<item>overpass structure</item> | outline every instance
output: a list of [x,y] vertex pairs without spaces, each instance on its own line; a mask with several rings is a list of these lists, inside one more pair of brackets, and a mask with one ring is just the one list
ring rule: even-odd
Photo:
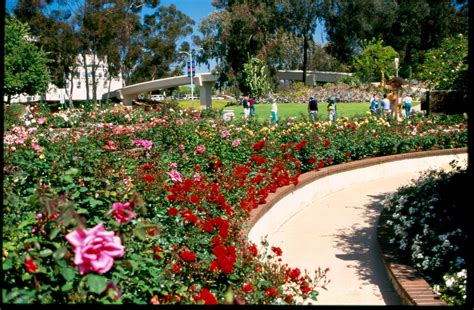
[[[108,93],[103,94],[102,98],[118,98],[124,105],[131,106],[134,100],[141,93],[147,92],[159,89],[163,89],[190,84],[190,77],[184,75],[180,76],[165,78],[139,83],[127,86]],[[201,73],[193,77],[193,84],[200,87],[200,101],[201,107],[211,108],[212,100],[212,89],[219,76],[209,73]],[[307,71],[306,76],[306,85],[313,86],[318,82],[335,82],[344,77],[351,76],[351,73],[316,71]],[[277,70],[277,78],[280,80],[290,80],[303,81],[303,70]]]
[[[134,99],[141,93],[152,91],[158,89],[163,89],[190,84],[190,77],[183,75],[181,76],[171,77],[144,82],[135,84],[118,89],[108,94],[106,92],[102,97],[104,100],[107,96],[121,100],[124,105],[131,106]],[[200,101],[201,107],[211,108],[211,102],[212,88],[217,80],[218,76],[210,73],[201,73],[193,77],[193,84],[200,87]]]
[[[336,82],[344,77],[348,77],[352,76],[352,73],[337,72],[317,71],[306,71],[306,84],[304,85],[313,86],[318,82]],[[303,81],[303,70],[277,70],[277,78],[280,80],[290,80]]]

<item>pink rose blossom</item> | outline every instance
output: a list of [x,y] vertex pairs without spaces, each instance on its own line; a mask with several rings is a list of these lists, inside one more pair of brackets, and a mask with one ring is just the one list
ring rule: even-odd
[[205,149],[206,148],[202,145],[198,145],[200,146],[197,146],[196,151],[196,153],[200,154],[204,153]]
[[226,138],[230,136],[230,132],[228,130],[224,130],[222,131],[221,132],[221,137]]
[[177,183],[181,183],[183,180],[183,175],[176,170],[173,169],[172,171],[168,173],[168,174],[173,182]]
[[193,179],[195,180],[193,181],[200,182],[202,178],[200,174],[196,172],[194,175]]
[[41,153],[43,151],[43,147],[35,143],[32,143],[31,145],[32,149],[39,153]]
[[147,150],[152,148],[153,146],[153,142],[148,140],[138,139],[136,140],[134,140],[133,143],[136,146],[140,146]]
[[82,275],[91,271],[100,273],[101,274],[105,273],[111,269],[115,258],[124,256],[124,248],[119,237],[115,236],[114,232],[109,231],[105,231],[103,223],[99,223],[94,228],[87,230],[79,228],[67,235],[66,238],[73,247],[73,250],[75,254],[74,263],[78,266],[79,272]]
[[235,139],[232,143],[232,147],[234,147],[234,148],[239,146],[240,144],[240,140],[239,139]]
[[174,162],[170,164],[171,169],[176,170],[178,168],[178,164],[175,162]]
[[124,223],[134,218],[136,214],[133,209],[130,203],[129,202],[125,203],[115,202],[117,203],[113,203],[112,208],[112,210],[108,213],[110,214],[120,223]]
[[40,125],[45,123],[47,119],[44,117],[40,117],[42,118],[39,118],[37,122],[39,123],[37,124],[41,124]]

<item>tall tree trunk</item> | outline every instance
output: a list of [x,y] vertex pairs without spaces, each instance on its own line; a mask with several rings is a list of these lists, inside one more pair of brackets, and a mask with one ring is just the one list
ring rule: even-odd
[[75,74],[71,73],[71,76],[69,80],[70,82],[70,92],[68,96],[69,96],[69,106],[72,107],[73,107],[73,95],[74,85],[73,83],[74,79],[74,75]]
[[307,34],[303,34],[303,38],[304,42],[303,47],[303,84],[306,85],[306,81],[307,63],[307,57],[308,45],[308,41]]
[[108,86],[107,99],[107,103],[109,100],[110,96],[111,82],[112,78],[110,74],[108,74]]
[[86,100],[89,101],[90,101],[89,86],[89,80],[88,75],[87,62],[85,53],[82,53],[83,60],[83,64],[85,72],[86,96]]
[[95,54],[93,54],[92,57],[91,69],[92,85],[92,96],[94,105],[98,104],[97,103],[97,82],[95,76],[96,76],[97,62],[97,58]]

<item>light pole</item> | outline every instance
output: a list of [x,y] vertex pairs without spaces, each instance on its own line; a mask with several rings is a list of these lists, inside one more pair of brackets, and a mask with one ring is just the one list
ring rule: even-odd
[[[189,74],[190,78],[191,94],[192,108],[194,112],[194,93],[193,80],[195,73],[196,72],[192,70],[194,69],[195,71],[195,66],[193,66],[193,51],[189,52],[183,51],[178,52],[181,54],[186,54],[189,56],[190,64],[190,72]],[[200,48],[198,49],[203,49],[201,48]]]
[[396,77],[398,77],[398,71],[399,63],[399,59],[398,57],[394,59],[396,72]]

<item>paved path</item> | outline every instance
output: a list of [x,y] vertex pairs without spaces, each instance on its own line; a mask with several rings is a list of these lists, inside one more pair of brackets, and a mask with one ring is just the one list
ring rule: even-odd
[[[419,171],[426,171],[426,166],[418,171],[422,161],[428,166],[433,160],[427,158],[409,162],[407,168],[402,169],[402,164],[397,164],[400,169],[391,169],[375,179],[363,178],[363,173],[357,182],[317,198],[304,198],[309,201],[307,205],[297,200],[304,196],[312,196],[307,192],[301,192],[286,202],[283,208],[275,208],[275,213],[270,212],[264,216],[252,234],[255,242],[258,235],[268,234],[268,240],[271,245],[280,247],[283,251],[282,261],[290,266],[305,269],[311,272],[319,267],[331,269],[327,275],[330,282],[325,289],[320,288],[318,300],[311,304],[322,305],[400,305],[401,301],[389,280],[381,259],[376,234],[377,221],[382,209],[382,202],[388,194],[396,191],[398,187],[409,184],[412,179],[417,179],[420,175]],[[285,217],[281,210],[289,210],[299,205],[303,206],[296,212],[290,213]],[[325,184],[332,188],[332,181],[323,179]],[[449,170],[448,160],[441,167]],[[344,175],[344,179],[350,178]]]
[[324,268],[329,267],[328,278],[331,282],[326,286],[328,290],[320,289],[316,305],[401,305],[400,300],[388,278],[382,262],[379,256],[379,250],[376,238],[376,224],[382,207],[381,202],[387,193],[395,191],[400,185],[406,184],[412,179],[417,177],[419,173],[413,173],[394,178],[384,179],[368,182],[363,182],[346,189],[331,194],[298,213],[281,226],[277,233],[269,238],[270,244],[280,246],[283,251],[283,260],[291,266],[296,266],[311,271],[319,267]]

